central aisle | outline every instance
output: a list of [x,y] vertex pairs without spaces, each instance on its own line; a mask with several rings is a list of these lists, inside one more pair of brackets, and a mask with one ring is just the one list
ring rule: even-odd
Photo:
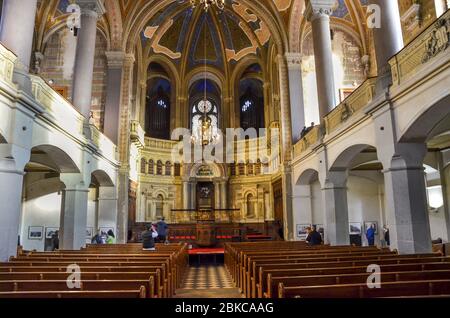
[[227,271],[223,265],[206,265],[197,267],[193,266],[188,269],[182,288],[177,290],[175,298],[242,298],[242,296],[239,292],[238,288],[234,287],[232,280]]

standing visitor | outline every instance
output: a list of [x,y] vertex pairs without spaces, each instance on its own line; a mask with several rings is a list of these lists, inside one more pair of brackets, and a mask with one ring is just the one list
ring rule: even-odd
[[372,223],[371,226],[367,229],[366,236],[368,241],[368,245],[370,246],[374,246],[375,244],[375,227]]
[[386,244],[387,247],[391,246],[390,245],[390,237],[389,228],[385,225],[383,228],[384,236],[384,240]]
[[158,241],[160,243],[165,243],[167,240],[167,236],[168,226],[166,222],[164,217],[162,217],[160,221],[157,223]]

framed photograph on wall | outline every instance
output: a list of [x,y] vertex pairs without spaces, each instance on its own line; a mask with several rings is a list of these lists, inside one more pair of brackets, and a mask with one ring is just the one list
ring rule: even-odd
[[59,231],[59,228],[55,227],[47,227],[45,233],[45,238],[47,239],[51,239],[54,234],[58,231]]
[[373,225],[375,226],[375,233],[377,236],[378,232],[378,222],[374,221],[366,221],[364,225],[364,229],[366,233],[368,229]]
[[86,239],[92,240],[90,239],[92,239],[94,235],[93,231],[93,227],[87,227],[86,232]]
[[301,240],[305,240],[308,236],[307,229],[312,226],[309,224],[298,224],[296,228],[297,228],[297,237],[301,239]]
[[28,235],[28,239],[31,240],[42,240],[44,235],[44,227],[42,226],[29,226]]
[[349,223],[349,229],[350,235],[362,235],[362,224],[360,223],[352,222],[354,223]]

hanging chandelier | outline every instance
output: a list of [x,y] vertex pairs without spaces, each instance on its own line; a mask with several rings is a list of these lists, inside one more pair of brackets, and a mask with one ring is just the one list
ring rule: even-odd
[[195,8],[198,6],[202,7],[205,11],[208,11],[211,6],[215,5],[219,10],[223,10],[225,6],[225,0],[190,0],[191,5],[194,9]]

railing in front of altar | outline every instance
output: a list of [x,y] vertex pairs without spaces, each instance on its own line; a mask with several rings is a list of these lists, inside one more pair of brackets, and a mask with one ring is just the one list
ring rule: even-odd
[[171,223],[180,224],[205,223],[217,223],[221,224],[226,223],[238,223],[240,219],[240,209],[172,209],[171,212]]

